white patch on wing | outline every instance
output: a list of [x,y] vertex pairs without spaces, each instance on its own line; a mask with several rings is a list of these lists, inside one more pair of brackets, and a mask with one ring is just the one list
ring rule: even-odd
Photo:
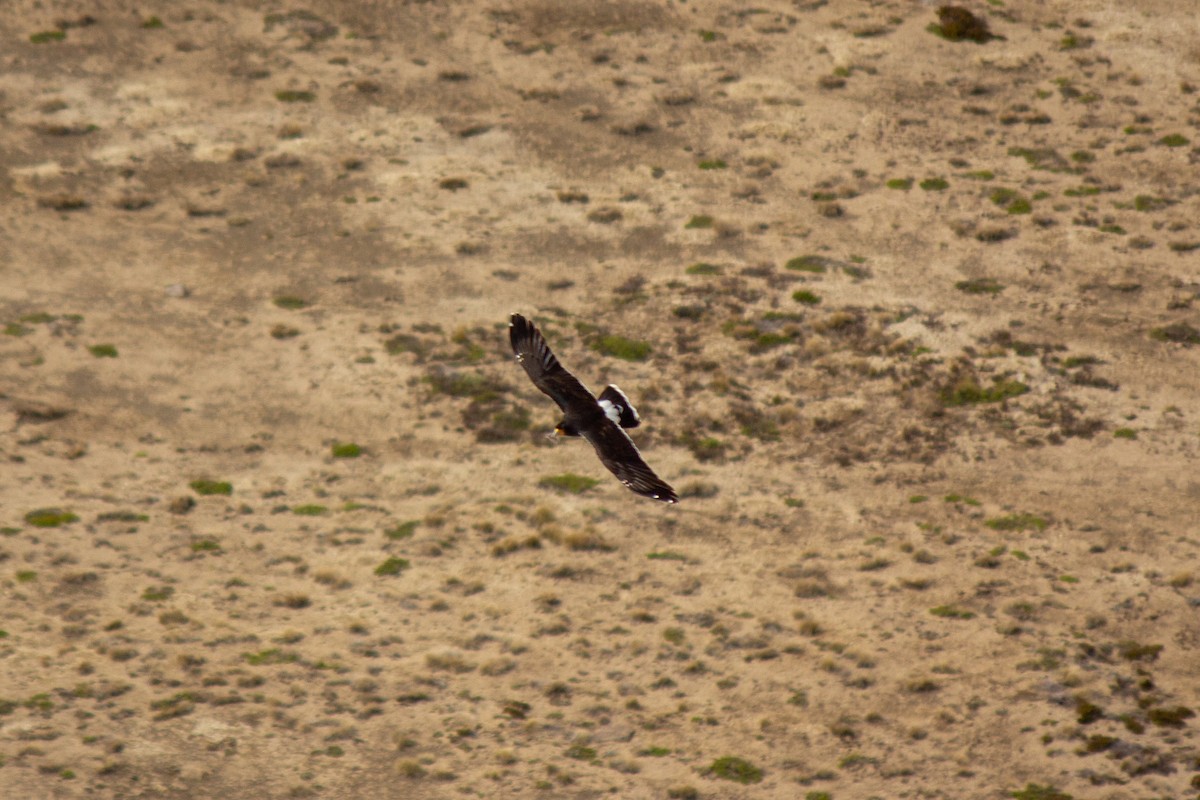
[[613,392],[620,397],[624,404],[624,408],[628,411],[634,421],[640,421],[640,418],[636,409],[628,399],[624,392],[615,384],[611,384],[609,387]]
[[622,411],[620,407],[605,399],[597,401],[607,417],[615,424],[619,425]]

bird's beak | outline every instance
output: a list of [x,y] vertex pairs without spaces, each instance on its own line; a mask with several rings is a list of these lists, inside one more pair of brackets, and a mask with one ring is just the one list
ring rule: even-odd
[[551,440],[555,440],[561,435],[559,430],[560,429],[556,428],[550,432],[546,434],[546,438]]

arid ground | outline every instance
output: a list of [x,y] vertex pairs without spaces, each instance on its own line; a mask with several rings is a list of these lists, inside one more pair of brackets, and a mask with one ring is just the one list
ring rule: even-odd
[[[966,2],[988,29],[909,0],[370,2],[8,2],[0,5],[0,794],[7,798],[1021,798],[1196,798],[1200,789],[1200,224],[1200,15],[1175,0]],[[593,389],[620,383],[645,420],[633,438],[683,499],[672,507],[627,492],[582,443],[546,440],[559,414],[512,360],[505,325],[515,310],[539,322],[564,363]]]

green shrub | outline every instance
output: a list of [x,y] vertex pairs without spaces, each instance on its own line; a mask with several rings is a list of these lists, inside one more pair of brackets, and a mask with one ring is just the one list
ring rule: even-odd
[[324,514],[329,510],[325,506],[318,504],[305,504],[294,507],[292,510],[294,514],[305,516],[319,516]]
[[79,517],[71,512],[56,508],[43,508],[28,512],[24,518],[27,523],[36,527],[44,528],[57,527],[78,521]]
[[599,484],[599,480],[571,473],[544,477],[539,480],[539,486],[575,494],[581,494]]
[[942,605],[930,609],[930,613],[939,617],[955,619],[971,619],[976,615],[972,612],[964,610],[952,605]]
[[315,100],[315,93],[304,90],[280,90],[275,93],[276,99],[282,102],[311,102]]
[[400,574],[411,566],[409,560],[397,557],[390,557],[377,566],[373,573],[379,576],[392,576]]
[[708,772],[716,777],[744,784],[759,783],[763,778],[763,770],[741,758],[732,756],[727,756],[716,759],[710,766]]
[[1035,514],[1029,513],[1016,513],[987,520],[984,524],[993,530],[1002,531],[1022,531],[1031,529],[1041,531],[1047,527],[1048,523],[1046,519]]
[[400,524],[383,532],[388,539],[399,540],[411,537],[419,523],[417,520],[411,520]]
[[231,483],[223,481],[201,480],[195,480],[188,485],[198,494],[203,496],[208,495],[229,495],[233,492]]
[[630,361],[645,361],[651,353],[651,346],[646,342],[628,339],[622,336],[609,334],[601,337],[591,344],[593,350],[602,354]]
[[816,274],[824,273],[834,264],[833,260],[823,256],[815,255],[805,255],[790,259],[785,264],[785,268],[789,270],[813,273]]
[[1012,380],[996,380],[991,387],[984,388],[972,379],[966,379],[942,390],[941,396],[943,403],[947,406],[956,406],[1000,402],[1004,400],[1022,395],[1029,391],[1029,387],[1020,381]]

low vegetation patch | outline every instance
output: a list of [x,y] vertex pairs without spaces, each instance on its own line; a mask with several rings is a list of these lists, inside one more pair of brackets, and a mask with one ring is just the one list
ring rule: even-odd
[[419,520],[410,520],[395,526],[384,531],[385,536],[389,539],[394,540],[400,540],[412,537],[416,529],[419,524]]
[[313,92],[304,90],[289,90],[279,90],[275,94],[276,99],[282,102],[290,103],[297,102],[312,102],[317,98]]
[[760,783],[763,778],[763,770],[744,759],[733,756],[725,756],[715,760],[708,769],[709,774],[719,778],[745,784]]
[[974,613],[957,607],[953,605],[941,605],[930,609],[930,613],[936,616],[953,619],[971,619],[975,617]]
[[169,586],[158,586],[156,587],[149,587],[142,592],[141,599],[148,602],[158,602],[165,601],[174,595],[174,588]]
[[1120,642],[1117,646],[1117,651],[1122,658],[1129,661],[1136,661],[1151,662],[1156,661],[1163,648],[1162,644],[1142,644],[1131,640]]
[[358,458],[362,453],[362,449],[357,443],[335,443],[331,449],[331,453],[334,458]]
[[1003,188],[996,188],[988,195],[992,202],[1004,208],[1008,214],[1027,214],[1032,212],[1032,206],[1029,200],[1014,190]]
[[951,42],[968,41],[983,44],[994,38],[1002,38],[990,32],[987,20],[960,6],[942,5],[937,10],[938,22],[929,24],[928,30],[938,36]]
[[1029,782],[1024,789],[1011,791],[1010,796],[1016,800],[1075,800],[1072,795],[1059,791],[1056,787],[1049,785],[1041,785]]
[[596,479],[571,473],[566,473],[558,475],[542,477],[539,481],[539,486],[573,494],[580,494],[596,486],[600,481]]
[[1027,393],[1030,387],[1018,380],[996,379],[990,387],[984,387],[972,378],[965,378],[943,389],[941,395],[942,403],[949,407],[1000,402]]
[[651,346],[643,341],[634,340],[613,334],[608,334],[600,337],[592,343],[591,348],[600,354],[618,358],[629,361],[645,361],[651,353]]
[[789,270],[819,274],[824,273],[835,264],[833,259],[818,255],[805,255],[793,258],[786,262],[785,268]]
[[243,659],[249,664],[255,666],[293,663],[299,659],[298,653],[290,651],[284,651],[278,648],[271,648],[254,653],[247,653],[243,654]]
[[590,761],[595,759],[597,755],[597,751],[593,748],[580,744],[576,744],[569,747],[564,754],[571,759]]
[[410,563],[407,559],[396,557],[390,557],[375,568],[374,573],[378,576],[395,576],[410,568]]
[[1152,329],[1149,334],[1151,338],[1160,341],[1190,345],[1200,344],[1200,330],[1186,323],[1176,323],[1167,326]]
[[306,300],[297,296],[287,295],[273,297],[273,302],[277,307],[288,310],[299,310],[307,307],[311,304]]
[[35,527],[44,528],[58,527],[78,521],[79,517],[74,513],[57,508],[42,508],[28,512],[24,518],[27,523]]
[[967,294],[983,294],[994,295],[1000,293],[1005,287],[993,278],[984,277],[960,281],[955,284],[955,288]]
[[67,34],[62,30],[48,30],[31,34],[29,38],[30,42],[34,44],[43,44],[53,42],[57,42],[65,40]]
[[1016,513],[986,520],[985,525],[993,530],[1000,531],[1019,531],[1032,530],[1043,531],[1047,526],[1049,521],[1038,515],[1030,513]]
[[223,481],[203,480],[195,480],[188,485],[198,494],[203,496],[208,495],[229,495],[233,492],[231,483]]

